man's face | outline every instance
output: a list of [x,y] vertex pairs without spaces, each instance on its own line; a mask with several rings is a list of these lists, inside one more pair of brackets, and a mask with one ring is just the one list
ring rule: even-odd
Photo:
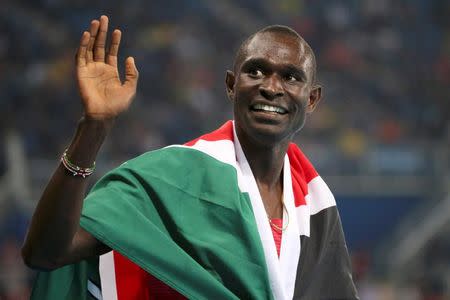
[[302,128],[307,113],[311,112],[320,99],[320,87],[313,87],[312,58],[305,46],[299,39],[283,33],[259,33],[248,44],[242,63],[236,67],[236,75],[228,70],[226,79],[228,95],[234,104],[234,114],[237,131],[253,141],[269,145],[292,139],[294,134]]

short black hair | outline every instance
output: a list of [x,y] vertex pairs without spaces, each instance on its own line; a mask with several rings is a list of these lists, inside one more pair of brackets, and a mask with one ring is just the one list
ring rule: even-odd
[[312,77],[312,84],[316,84],[316,61],[314,53],[312,49],[309,45],[295,30],[290,27],[283,25],[270,25],[262,29],[251,35],[246,39],[242,42],[237,51],[234,62],[233,67],[234,72],[236,73],[246,55],[246,51],[247,47],[250,42],[256,35],[264,33],[268,33],[283,34],[294,37],[300,41],[305,47],[306,55],[309,55],[311,57]]

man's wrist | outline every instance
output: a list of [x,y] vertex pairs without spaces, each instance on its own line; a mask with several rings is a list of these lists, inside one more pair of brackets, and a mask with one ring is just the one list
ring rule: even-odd
[[79,126],[86,127],[87,127],[91,130],[94,130],[100,132],[105,131],[105,135],[111,130],[113,126],[115,121],[115,117],[105,118],[95,118],[90,116],[84,115],[79,121]]
[[95,119],[84,116],[79,120],[76,133],[71,144],[67,150],[67,156],[70,160],[72,162],[78,166],[83,167],[90,167],[95,161],[97,154],[101,147],[106,137],[112,128],[114,123],[115,118],[103,119]]

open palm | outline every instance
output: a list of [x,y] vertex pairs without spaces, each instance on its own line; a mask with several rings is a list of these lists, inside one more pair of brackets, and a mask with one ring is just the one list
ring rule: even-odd
[[121,36],[121,32],[117,29],[113,31],[109,53],[106,55],[105,47],[108,28],[108,17],[102,16],[99,21],[94,19],[91,23],[90,30],[83,33],[77,55],[76,72],[79,90],[83,103],[85,111],[85,115],[90,118],[101,119],[113,118],[128,108],[132,100],[135,95],[138,78],[138,72],[132,57],[128,57],[125,62],[125,81],[121,82],[118,71],[117,64],[117,57]]

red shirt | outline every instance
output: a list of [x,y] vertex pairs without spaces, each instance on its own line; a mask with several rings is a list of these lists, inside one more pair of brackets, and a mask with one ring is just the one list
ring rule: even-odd
[[280,230],[274,227],[277,226],[278,228],[282,228],[283,226],[283,221],[280,217],[280,219],[271,219],[271,223],[275,225],[276,226],[271,226],[273,238],[275,243],[278,256],[279,257],[280,256],[280,252],[282,236],[282,230]]

